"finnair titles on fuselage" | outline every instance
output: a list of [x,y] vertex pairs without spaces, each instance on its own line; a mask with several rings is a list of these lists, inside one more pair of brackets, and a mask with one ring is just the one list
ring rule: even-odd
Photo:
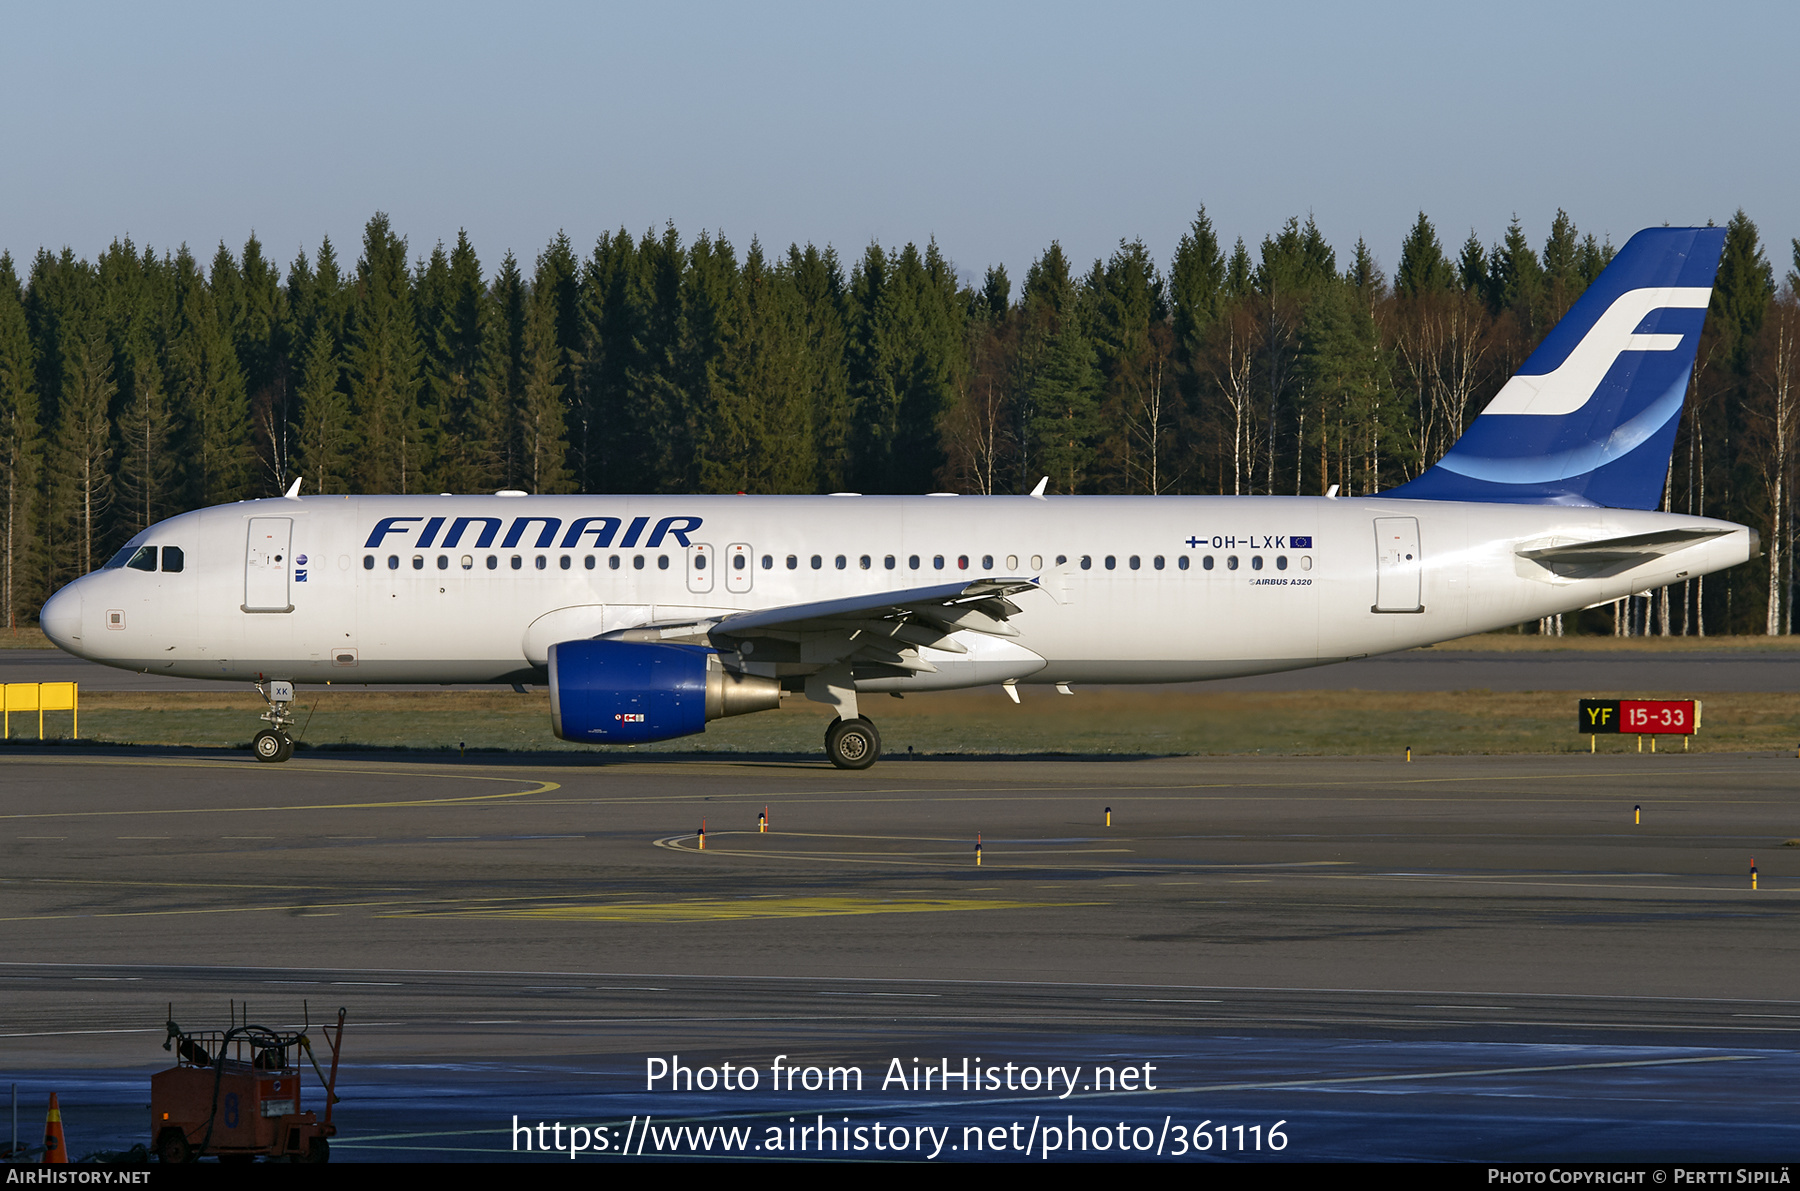
[[293,683],[548,683],[557,735],[600,743],[636,743],[701,732],[709,719],[775,707],[784,693],[799,693],[836,709],[826,751],[837,765],[862,768],[879,755],[879,734],[859,711],[858,694],[972,687],[1185,681],[1299,668],[1420,645],[1594,605],[1736,564],[1756,553],[1755,531],[1728,522],[1656,512],[1722,239],[1718,229],[1656,229],[1636,235],[1442,461],[1411,483],[1375,497],[682,497],[536,496],[288,497],[203,509],[151,526],[100,570],[65,587],[43,609],[44,630],[71,653],[136,671],[257,683],[272,703],[256,754],[284,760]]

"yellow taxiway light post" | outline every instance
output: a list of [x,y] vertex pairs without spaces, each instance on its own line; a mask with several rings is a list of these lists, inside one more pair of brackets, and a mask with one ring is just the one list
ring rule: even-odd
[[764,807],[759,817],[759,833],[766,833],[768,829],[768,808]]
[[1634,805],[1634,825],[1641,825],[1641,804]]
[[975,848],[975,862],[978,867],[982,865],[982,851],[981,834],[978,832],[977,842]]
[[1754,858],[1751,858],[1750,873],[1753,891],[1758,890],[1758,876]]
[[1105,809],[1105,825],[1110,828],[1112,824],[1112,808],[1108,805]]
[[703,817],[702,825],[698,833],[698,850],[705,850],[706,844],[706,821]]
[[1410,745],[1406,747],[1405,754],[1405,760],[1410,763],[1412,760],[1412,748]]

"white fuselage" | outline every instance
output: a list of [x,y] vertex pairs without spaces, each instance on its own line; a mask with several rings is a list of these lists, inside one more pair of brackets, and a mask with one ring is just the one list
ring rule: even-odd
[[[1013,597],[1020,610],[1001,670],[949,669],[900,684],[918,690],[983,681],[1145,683],[1204,679],[1298,668],[1436,642],[1598,604],[1743,562],[1756,550],[1750,529],[1700,517],[1587,507],[1285,497],[1116,497],[389,496],[278,498],[203,509],[158,523],[133,544],[180,548],[180,571],[112,566],[74,581],[46,605],[42,624],[57,644],[85,658],[131,670],[195,678],[337,684],[542,682],[548,645],[620,629],[994,576],[1038,579],[1040,589]],[[1518,556],[1521,550],[1690,527],[1719,534],[1610,577],[1567,579]]]

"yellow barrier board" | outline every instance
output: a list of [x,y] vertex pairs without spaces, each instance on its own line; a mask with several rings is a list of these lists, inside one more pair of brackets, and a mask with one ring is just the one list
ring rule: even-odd
[[71,738],[78,738],[78,684],[74,682],[51,682],[47,683],[7,683],[0,687],[0,738],[10,737],[10,716],[15,712],[36,712],[38,717],[38,739],[44,739],[44,726],[43,715],[45,711],[70,711],[73,715]]

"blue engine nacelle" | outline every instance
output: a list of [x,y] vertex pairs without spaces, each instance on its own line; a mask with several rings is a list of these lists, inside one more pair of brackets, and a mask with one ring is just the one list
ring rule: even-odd
[[558,739],[617,744],[647,743],[700,733],[711,719],[778,707],[781,693],[776,679],[726,671],[717,651],[700,646],[600,639],[559,642],[548,650],[553,728]]

